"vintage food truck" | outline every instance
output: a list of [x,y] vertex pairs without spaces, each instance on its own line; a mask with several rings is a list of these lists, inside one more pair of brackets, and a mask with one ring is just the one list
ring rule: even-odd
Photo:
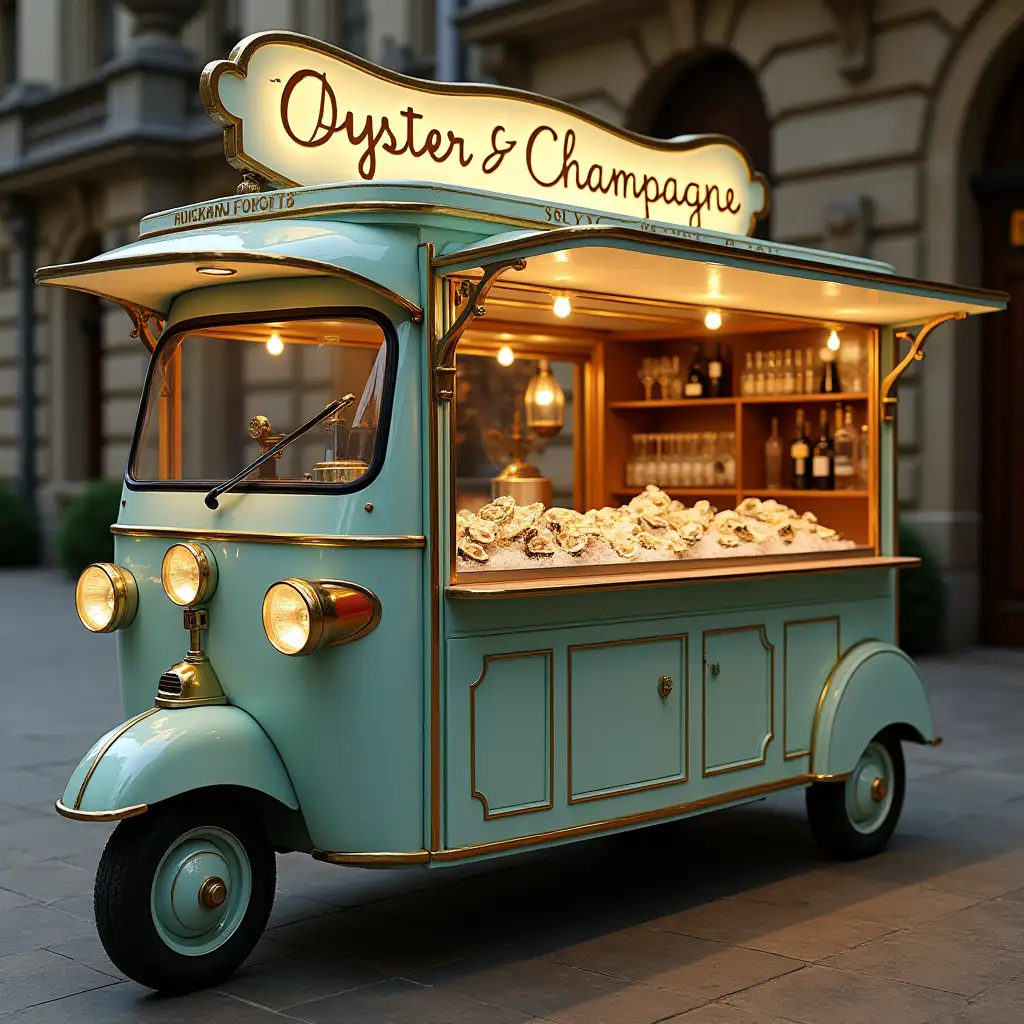
[[119,302],[152,355],[115,525],[115,562],[88,567],[76,586],[77,611],[90,631],[115,632],[125,716],[84,755],[56,807],[79,821],[118,821],[96,874],[97,929],[115,965],[145,986],[176,992],[215,982],[243,962],[264,928],[275,892],[275,852],[296,851],[345,866],[444,865],[577,840],[805,788],[812,830],[831,853],[852,858],[879,852],[893,832],[905,794],[901,744],[939,742],[919,672],[898,646],[897,572],[895,472],[896,381],[943,321],[1003,308],[1006,296],[901,278],[885,264],[752,238],[770,202],[767,182],[726,137],[643,139],[554,101],[508,89],[407,80],[313,39],[271,32],[250,37],[202,74],[204,104],[223,127],[227,158],[245,174],[236,195],[146,217],[138,241],[79,264],[40,269],[37,280]]

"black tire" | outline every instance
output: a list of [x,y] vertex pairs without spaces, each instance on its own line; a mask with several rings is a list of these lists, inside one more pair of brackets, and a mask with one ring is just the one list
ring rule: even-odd
[[843,781],[814,783],[806,790],[806,804],[809,823],[816,841],[825,853],[836,859],[853,860],[872,856],[885,849],[897,825],[902,807],[905,793],[905,765],[900,741],[892,732],[884,732],[876,736],[865,752],[865,756],[877,744],[887,752],[892,764],[891,797],[883,816],[869,832],[857,827],[851,818],[847,802],[848,789],[854,782],[854,777]]
[[[98,867],[94,892],[95,918],[100,939],[113,964],[128,977],[144,986],[169,994],[179,994],[210,986],[225,978],[242,964],[262,935],[273,904],[276,886],[276,856],[259,820],[242,804],[208,796],[187,796],[153,808],[143,815],[120,822],[109,838]],[[151,906],[154,878],[166,854],[189,832],[210,827],[229,833],[246,852],[251,882],[249,898],[239,923],[218,948],[198,955],[186,955],[169,946],[159,932]]]

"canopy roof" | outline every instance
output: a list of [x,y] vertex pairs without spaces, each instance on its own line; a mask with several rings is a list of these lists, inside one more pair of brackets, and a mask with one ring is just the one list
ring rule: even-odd
[[577,227],[499,234],[460,248],[448,247],[433,260],[434,268],[443,275],[472,275],[490,265],[519,257],[526,259],[525,269],[502,276],[502,287],[531,286],[558,292],[625,296],[686,305],[879,326],[911,326],[954,313],[979,314],[1005,308],[1008,297],[1003,293],[918,281],[868,269],[828,264],[787,254],[754,251],[721,243],[658,236],[637,228],[589,225]]
[[371,289],[407,311],[414,320],[422,319],[416,249],[408,234],[390,228],[321,220],[292,218],[227,224],[179,232],[133,243],[83,262],[42,268],[35,273],[38,283],[76,289],[164,317],[176,296],[200,288],[246,281],[317,276],[341,278]]

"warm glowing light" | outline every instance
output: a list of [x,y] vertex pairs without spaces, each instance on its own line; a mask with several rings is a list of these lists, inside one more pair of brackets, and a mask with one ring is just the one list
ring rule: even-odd
[[268,339],[266,345],[268,353],[274,356],[280,355],[284,349],[284,344],[279,335],[275,331]]
[[515,358],[515,354],[510,346],[504,345],[499,350],[496,357],[499,364],[506,367],[512,365]]
[[712,330],[716,330],[720,328],[722,324],[722,315],[717,311],[711,310],[706,313],[704,319],[704,324],[707,329]]
[[237,271],[231,268],[210,266],[201,266],[196,268],[197,273],[209,276],[233,276]]
[[547,387],[541,386],[534,393],[534,402],[540,406],[548,406],[552,404],[554,400],[554,391]]
[[555,298],[553,305],[553,311],[556,316],[563,319],[569,316],[572,311],[570,299],[566,296],[562,295]]
[[828,349],[834,352],[840,348],[840,340],[836,331],[832,329],[827,341],[827,345]]

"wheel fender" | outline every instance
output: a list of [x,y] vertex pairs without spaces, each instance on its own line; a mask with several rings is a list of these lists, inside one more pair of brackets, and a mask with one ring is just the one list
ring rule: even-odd
[[57,808],[61,813],[72,818],[110,820],[144,812],[149,805],[195,789],[223,785],[243,787],[265,793],[295,811],[299,806],[291,781],[275,746],[254,718],[237,707],[216,705],[177,709],[154,708],[108,732],[95,743],[73,772]]
[[820,697],[813,728],[811,773],[820,777],[846,774],[854,769],[861,754],[873,738],[885,728],[900,726],[904,738],[924,743],[937,743],[930,706],[919,671],[910,657],[894,645],[878,641],[868,641],[851,647],[838,663],[827,681]]

